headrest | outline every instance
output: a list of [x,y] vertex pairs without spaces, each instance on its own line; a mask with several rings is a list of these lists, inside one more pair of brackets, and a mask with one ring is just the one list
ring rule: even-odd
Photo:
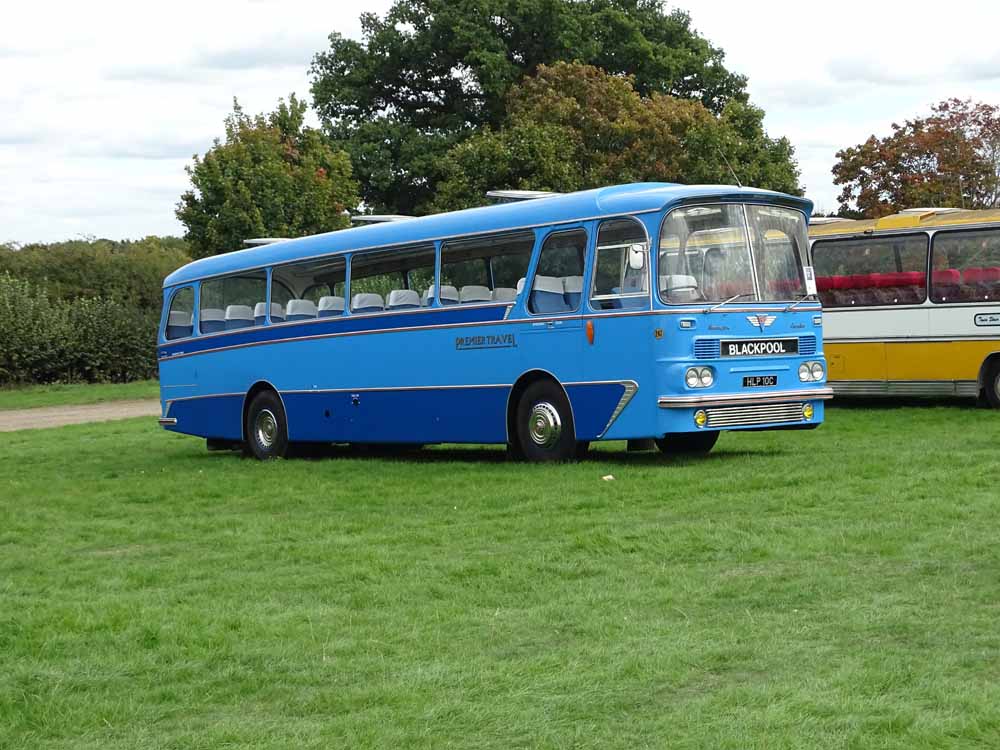
[[250,320],[254,317],[252,307],[245,305],[228,305],[225,314],[226,320]]
[[420,306],[420,298],[417,292],[413,290],[392,290],[388,296],[386,306],[389,308],[406,305],[415,306]]
[[582,293],[583,285],[583,276],[568,276],[562,278],[563,286],[563,291],[566,293]]
[[525,278],[523,277],[518,280],[516,287],[516,294],[520,294],[523,289],[525,282]]
[[660,289],[668,291],[678,289],[697,289],[698,285],[695,276],[676,274],[672,275],[659,276]]
[[475,285],[468,285],[461,288],[459,297],[461,302],[492,301],[492,294],[489,288],[485,286]]
[[380,309],[384,308],[383,299],[380,295],[373,293],[360,293],[353,296],[351,304],[351,309],[356,310],[375,307]]
[[326,311],[330,310],[343,312],[345,305],[345,299],[341,296],[324,296],[319,300],[318,309],[320,311]]
[[458,291],[455,286],[445,285],[440,286],[440,297],[442,300],[457,301],[460,299]]
[[[271,318],[283,320],[284,318],[284,309],[280,304],[272,303],[271,306]],[[264,317],[266,312],[267,306],[266,302],[260,302],[255,305],[254,312],[254,317]]]
[[492,297],[494,301],[510,302],[516,300],[517,292],[514,288],[498,287],[493,290]]
[[225,314],[223,310],[214,308],[202,308],[200,311],[200,321],[225,321]]
[[561,278],[546,276],[540,276],[536,275],[533,282],[533,291],[556,293],[555,294],[563,295],[563,284]]
[[310,300],[300,299],[288,300],[286,311],[287,316],[296,315],[304,315],[314,317],[317,315],[317,311],[316,304]]

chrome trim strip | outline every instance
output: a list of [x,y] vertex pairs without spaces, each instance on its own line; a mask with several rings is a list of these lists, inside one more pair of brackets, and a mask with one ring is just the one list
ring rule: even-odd
[[658,403],[659,408],[687,408],[699,406],[737,406],[759,404],[780,403],[790,401],[828,400],[834,397],[834,390],[828,386],[819,388],[791,390],[753,394],[725,394],[698,396],[659,396]]
[[974,380],[910,380],[906,381],[858,380],[829,381],[837,396],[894,397],[910,396],[965,397],[975,397],[979,395],[979,383]]
[[278,393],[282,394],[344,393],[382,392],[387,391],[415,391],[438,390],[454,390],[480,388],[511,388],[513,384],[468,384],[466,385],[441,385],[407,386],[368,387],[360,388],[310,389],[297,389],[283,390]]
[[916,337],[904,336],[858,337],[824,338],[824,344],[871,343],[904,343],[908,342],[919,343],[925,342],[936,343],[948,343],[966,341],[1000,341],[1000,332],[989,335],[959,335],[925,336]]
[[177,419],[168,417],[162,417],[158,419],[158,424],[161,426],[172,426],[177,424]]
[[601,439],[607,432],[633,398],[639,388],[638,383],[632,380],[618,381],[623,385],[625,389],[618,403],[609,420],[596,439]]
[[804,419],[801,403],[783,403],[768,405],[757,404],[744,406],[714,407],[706,409],[707,420],[706,427],[719,429],[730,428],[751,427],[762,424],[808,423],[809,420]]

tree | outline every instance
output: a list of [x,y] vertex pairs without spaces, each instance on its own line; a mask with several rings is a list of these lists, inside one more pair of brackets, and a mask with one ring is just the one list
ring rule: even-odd
[[916,206],[950,206],[972,208],[988,208],[1000,205],[1000,107],[953,98],[934,105],[930,116],[906,121],[903,125],[892,123],[892,134],[882,138],[872,135],[864,143],[838,151],[833,173],[835,184],[843,186],[839,199],[842,213],[855,209],[871,219]]
[[482,127],[498,128],[506,116],[506,97],[512,86],[544,65],[569,60],[595,65],[611,73],[631,76],[637,91],[644,96],[658,93],[701,102],[708,110],[719,114],[730,101],[746,101],[745,79],[726,70],[723,63],[724,54],[692,29],[689,16],[681,11],[665,12],[660,0],[398,0],[383,18],[367,13],[361,16],[363,40],[359,42],[331,33],[329,50],[315,56],[312,68],[314,104],[327,130],[350,151],[355,172],[364,186],[364,201],[376,209],[407,213],[423,211],[435,192],[440,160],[448,150]]
[[593,66],[561,63],[539,66],[537,74],[513,89],[506,104],[510,115],[498,130],[487,127],[450,150],[442,162],[442,177],[433,206],[438,211],[480,205],[488,188],[532,188],[564,192],[624,182],[659,181],[695,183],[733,183],[730,165],[743,183],[794,193],[799,191],[792,147],[786,139],[769,139],[762,129],[762,111],[748,104],[732,99],[717,116],[698,101],[661,94],[639,95],[632,77],[609,74]]
[[265,236],[295,237],[343,228],[350,224],[345,211],[359,204],[357,185],[352,178],[350,160],[345,152],[333,149],[320,131],[303,125],[307,105],[292,94],[287,103],[280,99],[276,110],[268,115],[247,116],[234,100],[234,112],[225,121],[226,138],[224,143],[216,139],[212,148],[201,158],[194,156],[194,165],[187,168],[193,187],[182,195],[175,214],[187,229],[186,236],[195,258],[240,249],[247,238]]

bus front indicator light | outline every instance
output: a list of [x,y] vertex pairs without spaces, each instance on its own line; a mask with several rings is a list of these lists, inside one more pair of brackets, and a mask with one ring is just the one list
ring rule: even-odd
[[694,415],[694,422],[698,428],[704,428],[708,422],[707,413],[703,410],[697,410]]
[[809,403],[805,403],[802,407],[802,413],[804,421],[809,421],[813,418],[814,414],[814,409],[813,405]]

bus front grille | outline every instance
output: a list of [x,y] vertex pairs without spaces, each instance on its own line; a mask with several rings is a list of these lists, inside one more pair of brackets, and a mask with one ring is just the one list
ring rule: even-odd
[[694,349],[695,358],[700,359],[712,359],[721,357],[721,341],[718,339],[699,338],[695,340]]
[[815,336],[811,335],[801,336],[799,340],[799,355],[806,356],[812,356],[816,353],[817,345],[817,340]]
[[719,407],[704,409],[708,417],[706,427],[711,428],[720,428],[782,423],[799,423],[804,422],[801,403],[787,403],[785,404],[766,404],[743,406]]

